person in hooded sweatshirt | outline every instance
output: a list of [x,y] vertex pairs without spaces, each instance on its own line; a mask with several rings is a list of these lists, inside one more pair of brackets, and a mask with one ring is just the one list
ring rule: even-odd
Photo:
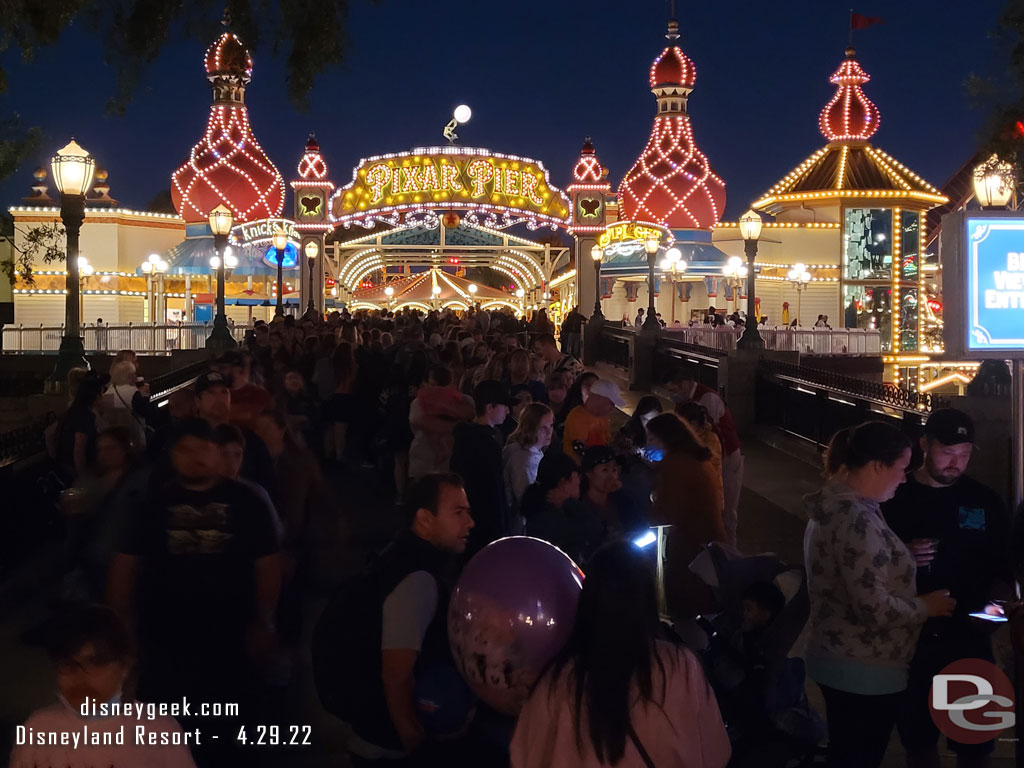
[[808,674],[819,684],[825,698],[830,746],[830,767],[875,768],[882,761],[907,688],[909,662],[926,617],[951,615],[956,604],[945,588],[918,597],[915,585],[916,563],[909,550],[887,524],[878,505],[891,498],[903,480],[912,455],[909,439],[894,427],[882,422],[868,422],[834,435],[826,455],[826,486],[807,498],[809,521],[804,536],[804,553],[811,607],[806,658]]

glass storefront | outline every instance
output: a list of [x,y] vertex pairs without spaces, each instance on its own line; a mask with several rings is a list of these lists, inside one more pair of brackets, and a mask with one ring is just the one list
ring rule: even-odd
[[844,328],[877,329],[881,331],[881,345],[883,351],[891,351],[892,329],[892,290],[890,286],[880,285],[874,286],[846,285],[843,292],[844,318]]
[[850,208],[845,210],[844,226],[844,278],[851,281],[892,280],[892,235],[893,218],[891,209]]

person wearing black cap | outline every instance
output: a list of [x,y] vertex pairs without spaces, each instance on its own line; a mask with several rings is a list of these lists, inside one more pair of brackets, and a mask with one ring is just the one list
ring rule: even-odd
[[580,488],[580,469],[576,462],[560,450],[548,451],[538,466],[537,481],[527,489],[523,499],[522,510],[526,519],[525,534],[545,540],[559,548],[579,564],[583,564],[605,539],[605,531],[602,522],[593,511],[579,504]]
[[472,422],[457,424],[454,430],[454,441],[450,465],[451,470],[462,477],[476,524],[471,535],[468,551],[473,553],[510,531],[506,505],[502,460],[503,441],[499,428],[509,415],[511,403],[507,389],[498,380],[484,380],[474,390],[476,417]]
[[[905,708],[897,726],[907,754],[908,767],[938,765],[938,732],[930,715],[928,698],[933,676],[955,660],[966,658],[994,659],[989,634],[994,624],[969,616],[973,613],[1002,613],[992,599],[1010,596],[1009,587],[1013,582],[1008,543],[1009,523],[1007,510],[996,492],[964,474],[973,452],[974,425],[967,413],[949,408],[935,411],[927,421],[920,444],[924,457],[923,463],[881,508],[890,527],[909,547],[917,562],[917,592],[922,595],[944,586],[957,601],[953,618],[931,618],[924,625],[911,666]],[[949,740],[949,748],[958,754],[958,766],[984,765],[995,742],[967,745]]]
[[587,512],[592,514],[602,521],[607,536],[612,537],[628,534],[635,531],[648,529],[648,525],[633,509],[627,494],[623,492],[619,460],[614,451],[606,446],[596,446],[585,449],[582,458],[582,470],[583,478],[580,504]]

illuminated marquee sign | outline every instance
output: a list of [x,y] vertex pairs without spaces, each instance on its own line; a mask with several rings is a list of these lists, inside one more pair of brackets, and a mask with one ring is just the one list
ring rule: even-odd
[[944,314],[947,355],[970,358],[999,357],[1024,357],[1024,218],[1012,212],[975,212],[953,213],[943,218],[940,256],[945,266],[943,287],[946,310]]
[[241,246],[252,245],[258,245],[271,242],[273,235],[279,228],[283,227],[289,240],[299,241],[301,237],[293,221],[279,218],[267,218],[239,224],[232,228],[230,238],[232,244]]
[[661,229],[632,222],[624,221],[609,225],[604,232],[599,235],[597,242],[600,247],[607,248],[614,243],[638,243],[642,245],[648,238],[653,237],[661,240],[664,234]]
[[563,192],[549,184],[547,171],[539,161],[490,152],[486,150],[453,146],[417,149],[410,152],[365,159],[356,169],[352,183],[338,190],[331,199],[332,220],[337,223],[391,213],[457,209],[494,213],[505,213],[548,223],[566,224],[569,216],[570,202]]

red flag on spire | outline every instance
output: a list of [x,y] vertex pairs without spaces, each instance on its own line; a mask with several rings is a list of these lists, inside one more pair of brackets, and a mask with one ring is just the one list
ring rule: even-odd
[[850,22],[851,30],[860,30],[865,29],[876,24],[884,24],[884,19],[880,17],[872,17],[851,11]]

